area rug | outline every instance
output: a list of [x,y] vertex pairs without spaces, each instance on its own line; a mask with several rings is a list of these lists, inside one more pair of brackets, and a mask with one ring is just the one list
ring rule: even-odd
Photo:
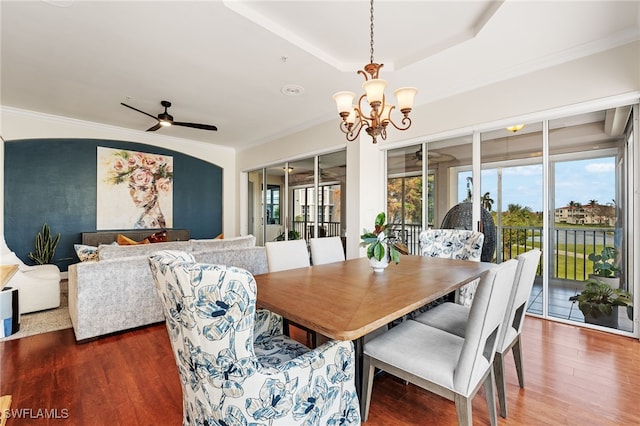
[[21,315],[20,326],[20,330],[16,333],[10,336],[0,339],[0,342],[6,341],[63,329],[71,328],[72,326],[68,308],[68,289],[67,280],[63,280],[60,285],[61,289],[60,307],[53,309],[32,313],[25,314]]

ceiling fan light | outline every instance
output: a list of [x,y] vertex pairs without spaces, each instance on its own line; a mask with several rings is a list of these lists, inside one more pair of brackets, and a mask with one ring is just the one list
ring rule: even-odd
[[507,127],[506,126],[506,130],[510,131],[514,133],[519,132],[517,131],[521,130],[526,126],[523,124],[518,124]]
[[348,91],[342,91],[334,94],[333,99],[335,100],[338,111],[340,115],[347,114],[353,109],[353,100],[355,96],[355,93]]
[[159,124],[164,127],[168,127],[171,126],[171,122],[163,120],[160,120]]
[[372,79],[365,81],[362,85],[363,89],[365,89],[367,98],[367,102],[373,107],[382,103],[384,96],[384,90],[386,87],[387,81],[383,79]]
[[414,87],[405,87],[397,89],[393,92],[396,97],[398,102],[398,107],[400,111],[405,112],[405,110],[411,111],[413,107],[414,101],[418,90]]

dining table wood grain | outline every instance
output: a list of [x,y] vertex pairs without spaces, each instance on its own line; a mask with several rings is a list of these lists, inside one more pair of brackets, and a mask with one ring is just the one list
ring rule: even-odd
[[331,339],[354,341],[379,328],[455,290],[479,277],[496,264],[491,263],[408,255],[401,257],[398,264],[392,263],[381,273],[374,273],[367,258],[358,258],[339,262],[256,275],[258,307],[270,310],[293,322],[315,331]]

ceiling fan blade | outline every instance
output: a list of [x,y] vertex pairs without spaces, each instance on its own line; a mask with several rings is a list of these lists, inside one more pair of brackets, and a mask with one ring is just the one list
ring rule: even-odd
[[146,130],[147,131],[155,131],[162,127],[162,126],[159,121],[157,124]]
[[195,128],[205,130],[217,131],[218,130],[216,126],[203,124],[194,123],[178,122],[174,122],[176,121],[172,122],[172,125]]
[[131,106],[124,103],[121,103],[121,105],[125,106],[138,112],[148,116],[154,119],[154,120],[158,120],[158,118],[157,117],[143,111]]

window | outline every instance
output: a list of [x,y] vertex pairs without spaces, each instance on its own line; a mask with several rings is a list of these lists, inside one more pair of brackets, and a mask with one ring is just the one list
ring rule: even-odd
[[266,197],[267,199],[266,204],[266,208],[267,224],[280,224],[280,186],[276,185],[267,185],[267,191]]

